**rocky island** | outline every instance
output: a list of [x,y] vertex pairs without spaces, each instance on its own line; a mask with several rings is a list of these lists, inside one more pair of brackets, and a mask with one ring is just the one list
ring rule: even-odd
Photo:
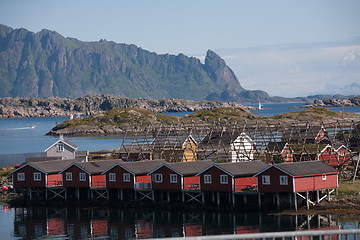
[[360,97],[353,97],[355,98],[345,99],[330,99],[330,98],[322,100],[317,99],[315,100],[311,103],[307,103],[299,108],[304,108],[323,107],[345,107],[360,106]]
[[116,108],[138,108],[148,110],[154,112],[193,112],[203,110],[208,110],[221,107],[235,107],[248,110],[253,108],[234,102],[210,101],[196,101],[180,99],[135,99],[109,95],[102,95],[100,96],[89,96],[72,99],[55,97],[45,98],[0,98],[0,118],[33,117],[65,116],[76,115],[85,115],[89,116]]
[[[312,123],[331,120],[338,120],[342,119],[342,113],[332,111],[325,108],[315,108],[277,115],[270,117],[264,117],[252,113],[246,109],[233,107],[227,107],[199,111],[181,118],[155,113],[151,111],[136,108],[114,109],[83,118],[68,120],[56,126],[47,134],[50,135],[57,135],[61,134],[74,136],[111,135],[121,135],[125,133],[134,133],[145,132],[151,128],[158,126],[164,127],[176,124],[179,124],[180,128],[190,124],[211,124],[215,122],[221,122],[227,124],[244,121],[251,122],[262,121],[275,124],[280,122],[291,123],[311,121]],[[351,120],[359,121],[360,115],[352,113],[344,113],[344,117]]]

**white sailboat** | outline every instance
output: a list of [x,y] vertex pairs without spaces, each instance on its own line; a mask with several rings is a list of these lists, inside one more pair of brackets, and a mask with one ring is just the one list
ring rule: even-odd
[[258,109],[261,110],[262,108],[262,106],[260,101],[259,100]]

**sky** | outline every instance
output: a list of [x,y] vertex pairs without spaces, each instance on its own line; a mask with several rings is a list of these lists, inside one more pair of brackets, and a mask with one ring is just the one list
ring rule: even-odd
[[[0,0],[0,23],[13,28],[22,27],[34,32],[44,29],[53,30],[66,37],[72,37],[84,41],[97,41],[104,39],[120,43],[134,44],[144,49],[161,54],[167,53],[176,55],[180,53],[202,59],[208,49],[212,49],[222,57],[234,71],[243,87],[252,90],[258,89],[267,91],[271,95],[290,96],[304,96],[311,93],[323,92],[331,88],[339,90],[342,84],[360,83],[359,47],[360,43],[360,0],[354,0],[271,0],[225,0],[221,1],[205,0],[109,0],[105,1],[85,0],[32,0]],[[341,64],[343,58],[350,59],[353,67],[335,71]]]

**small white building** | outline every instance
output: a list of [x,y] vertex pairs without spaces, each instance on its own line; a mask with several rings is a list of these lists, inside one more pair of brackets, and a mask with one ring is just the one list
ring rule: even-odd
[[250,161],[254,159],[256,150],[254,141],[244,132],[240,133],[224,131],[220,132],[214,132],[209,133],[201,142],[199,145],[199,151],[200,159],[203,159],[219,161],[235,162],[246,161]]
[[246,134],[243,131],[235,140],[231,142],[231,150],[230,148],[231,154],[231,162],[235,162],[250,161],[254,159],[254,154],[256,150],[254,141]]
[[63,135],[60,135],[59,140],[57,141],[45,150],[46,154],[46,157],[61,157],[61,159],[75,159],[76,157],[76,151],[78,148],[78,146],[74,144],[63,138]]

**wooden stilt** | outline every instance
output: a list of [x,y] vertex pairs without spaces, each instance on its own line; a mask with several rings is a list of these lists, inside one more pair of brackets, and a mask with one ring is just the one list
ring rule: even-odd
[[280,207],[280,201],[279,192],[276,192],[276,202],[277,208],[279,211]]
[[212,203],[215,203],[215,192],[212,192]]
[[171,192],[167,191],[167,202],[170,203],[170,193]]
[[330,201],[330,192],[328,188],[327,191],[327,201]]
[[184,204],[185,200],[185,194],[183,190],[182,192],[182,201]]
[[306,202],[307,208],[309,211],[309,193],[310,192],[306,191]]
[[244,203],[246,206],[247,202],[247,194],[245,192],[243,196]]
[[294,194],[294,206],[296,212],[297,210],[297,196],[296,192],[292,193]]
[[234,207],[236,204],[235,202],[236,198],[235,194],[233,192],[232,195],[232,202]]
[[261,208],[261,195],[259,191],[258,193],[258,206],[260,210]]
[[317,197],[316,195],[317,199],[317,203],[321,202],[320,201],[320,195],[319,190],[316,191]]
[[217,192],[217,205],[220,206],[220,192]]
[[205,205],[205,195],[203,191],[202,194],[202,204]]

